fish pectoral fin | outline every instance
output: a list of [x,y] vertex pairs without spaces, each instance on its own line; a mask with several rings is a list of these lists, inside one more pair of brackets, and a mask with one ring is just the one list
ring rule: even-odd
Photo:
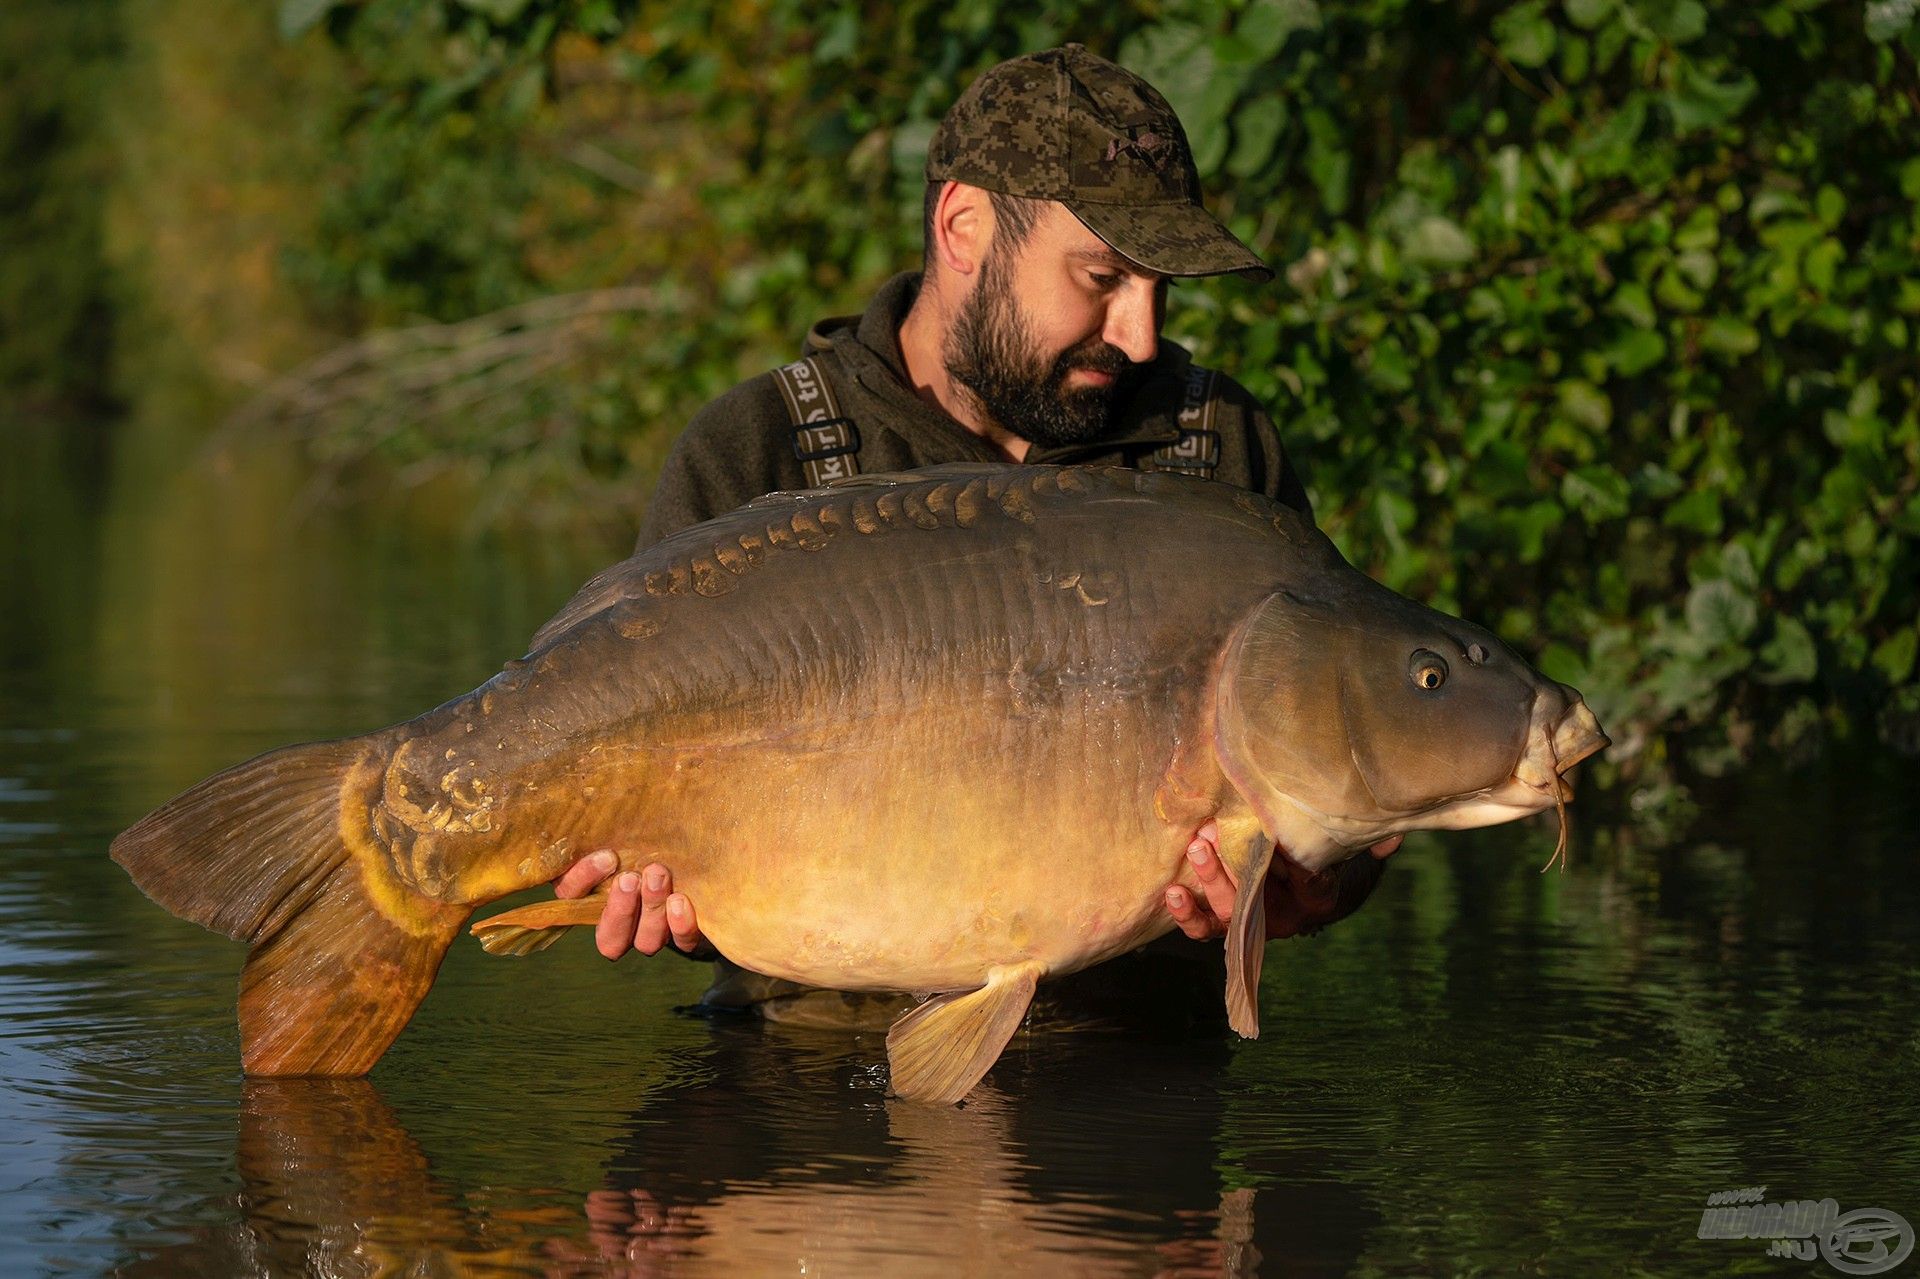
[[586,897],[546,901],[514,909],[475,923],[470,930],[488,953],[521,956],[536,953],[550,946],[575,927],[590,927],[597,924],[607,901],[606,893],[597,893]]
[[890,1029],[887,1039],[892,1092],[909,1100],[946,1104],[958,1103],[995,1063],[1028,1010],[1045,965],[1036,960],[992,968],[985,986],[979,990],[935,996],[900,1018]]
[[1249,838],[1238,857],[1222,856],[1238,887],[1226,941],[1227,966],[1226,1004],[1231,1028],[1245,1038],[1258,1038],[1258,990],[1266,939],[1264,883],[1274,852],[1274,842],[1258,831]]

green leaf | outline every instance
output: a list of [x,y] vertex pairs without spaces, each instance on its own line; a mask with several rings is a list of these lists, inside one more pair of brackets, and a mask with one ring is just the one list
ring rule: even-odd
[[1770,685],[1811,681],[1818,672],[1818,655],[1814,639],[1804,624],[1792,616],[1780,616],[1775,619],[1773,635],[1760,650],[1759,657],[1766,670],[1757,677]]
[[1228,172],[1237,177],[1248,178],[1258,174],[1274,156],[1288,119],[1285,99],[1277,94],[1261,94],[1233,116],[1233,146],[1226,166]]
[[1667,343],[1660,334],[1648,329],[1628,328],[1607,349],[1607,359],[1616,371],[1625,376],[1636,376],[1657,365],[1667,354]]
[[1492,23],[1492,33],[1502,53],[1517,66],[1532,68],[1544,65],[1552,55],[1556,41],[1556,30],[1545,14],[1545,0],[1533,0],[1503,11]]
[[1844,250],[1840,242],[1832,238],[1825,238],[1811,248],[1802,259],[1801,270],[1803,279],[1814,292],[1823,296],[1833,293],[1838,267],[1843,258]]
[[1617,0],[1565,0],[1565,8],[1569,19],[1575,26],[1585,30],[1594,30],[1615,10]]
[[1720,493],[1710,488],[1702,488],[1689,493],[1673,502],[1667,509],[1662,521],[1670,527],[1692,531],[1708,537],[1718,536],[1724,525]]
[[497,25],[505,25],[517,19],[527,7],[530,0],[456,0],[462,7],[486,17]]
[[1296,31],[1318,31],[1323,23],[1317,0],[1256,0],[1241,16],[1234,27],[1234,34],[1245,42],[1254,58],[1260,61],[1271,58],[1281,51],[1289,37]]
[[860,45],[861,33],[860,15],[857,10],[843,8],[824,18],[821,24],[821,34],[813,46],[812,57],[817,64],[843,63],[852,60]]
[[1345,212],[1350,198],[1351,152],[1332,115],[1323,110],[1315,109],[1304,114],[1308,135],[1308,143],[1302,164],[1318,190],[1323,211],[1337,217]]
[[1702,35],[1707,27],[1707,10],[1696,0],[1674,0],[1670,3],[1658,3],[1646,5],[1643,11],[1652,30],[1661,38],[1675,45],[1688,43]]
[[1760,340],[1758,332],[1752,325],[1734,317],[1720,316],[1710,321],[1701,332],[1700,339],[1702,347],[1728,358],[1737,358],[1750,354],[1758,348]]
[[1754,599],[1725,579],[1710,579],[1696,584],[1689,593],[1685,608],[1687,624],[1695,637],[1710,647],[1739,644],[1753,631],[1758,621],[1758,609]]
[[1192,110],[1182,112],[1197,169],[1205,177],[1217,172],[1225,160],[1231,140],[1228,121],[1245,80],[1246,70],[1226,67],[1219,62],[1216,49],[1215,71]]
[[1629,96],[1597,126],[1585,132],[1576,146],[1576,153],[1601,172],[1610,173],[1625,169],[1634,157],[1633,149],[1643,130],[1647,111],[1647,100],[1642,94],[1636,93]]
[[1559,384],[1557,391],[1560,406],[1566,416],[1595,432],[1604,432],[1612,421],[1612,402],[1609,396],[1591,383],[1581,379],[1567,379]]
[[1215,73],[1214,55],[1206,29],[1182,22],[1168,22],[1140,30],[1122,43],[1117,61],[1158,88],[1184,122],[1190,124]]
[[295,39],[322,21],[330,11],[343,4],[346,0],[280,0],[278,7],[278,25],[281,36],[288,40]]
[[1537,669],[1550,679],[1576,686],[1588,682],[1590,669],[1580,655],[1566,645],[1556,641],[1548,644],[1539,653],[1536,664]]
[[1561,495],[1566,504],[1579,510],[1591,525],[1623,518],[1630,509],[1631,488],[1627,479],[1609,466],[1594,465],[1576,468],[1563,477]]
[[1896,633],[1873,650],[1872,662],[1886,677],[1889,683],[1898,685],[1906,681],[1913,671],[1917,653],[1920,653],[1920,629],[1909,627]]
[[1920,7],[1907,0],[1869,0],[1864,10],[1864,29],[1869,39],[1876,43],[1887,43],[1916,28],[1916,18],[1920,16]]
[[1690,62],[1682,62],[1675,87],[1667,96],[1667,104],[1677,130],[1683,132],[1721,125],[1742,111],[1757,91],[1757,83],[1751,74],[1743,71],[1732,80],[1722,82],[1713,80]]
[[1474,258],[1477,250],[1466,232],[1455,222],[1439,214],[1430,214],[1421,218],[1406,235],[1401,247],[1409,261],[1437,267],[1453,267],[1463,265]]
[[1829,230],[1836,227],[1845,213],[1847,203],[1844,193],[1829,183],[1822,186],[1816,194],[1814,205],[1815,216]]
[[1646,287],[1637,281],[1626,281],[1618,286],[1608,304],[1610,310],[1640,328],[1651,328],[1657,323],[1657,314]]

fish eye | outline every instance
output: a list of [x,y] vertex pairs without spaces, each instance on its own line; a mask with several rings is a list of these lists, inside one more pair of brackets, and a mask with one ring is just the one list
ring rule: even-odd
[[1448,664],[1438,654],[1423,649],[1414,651],[1409,670],[1410,677],[1417,687],[1425,691],[1432,691],[1441,687],[1445,682],[1449,672]]

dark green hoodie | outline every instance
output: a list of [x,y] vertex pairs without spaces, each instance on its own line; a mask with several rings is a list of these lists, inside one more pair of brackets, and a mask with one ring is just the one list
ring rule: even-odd
[[[862,316],[824,319],[807,334],[805,355],[814,357],[842,412],[860,432],[859,470],[865,474],[911,469],[945,462],[1006,460],[993,445],[917,395],[909,383],[897,334],[919,290],[920,274],[906,272],[884,284]],[[657,489],[644,515],[638,545],[644,548],[677,531],[730,511],[765,493],[809,486],[794,446],[793,427],[774,372],[768,371],[733,388],[697,413],[676,442],[662,470]],[[1153,469],[1153,451],[1180,439],[1177,417],[1185,398],[1191,359],[1184,348],[1162,339],[1156,357],[1113,410],[1109,434],[1101,440],[1059,448],[1032,447],[1025,460],[1030,463],[1097,463]],[[1269,418],[1245,388],[1223,375],[1216,375],[1214,429],[1220,433],[1218,461],[1212,479],[1262,493],[1309,514],[1307,497]]]

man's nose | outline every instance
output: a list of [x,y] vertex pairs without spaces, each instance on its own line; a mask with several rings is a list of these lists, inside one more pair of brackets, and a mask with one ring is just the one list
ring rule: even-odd
[[1156,288],[1150,281],[1135,279],[1110,301],[1102,336],[1106,342],[1122,351],[1131,362],[1141,364],[1151,361],[1157,353],[1160,312]]

